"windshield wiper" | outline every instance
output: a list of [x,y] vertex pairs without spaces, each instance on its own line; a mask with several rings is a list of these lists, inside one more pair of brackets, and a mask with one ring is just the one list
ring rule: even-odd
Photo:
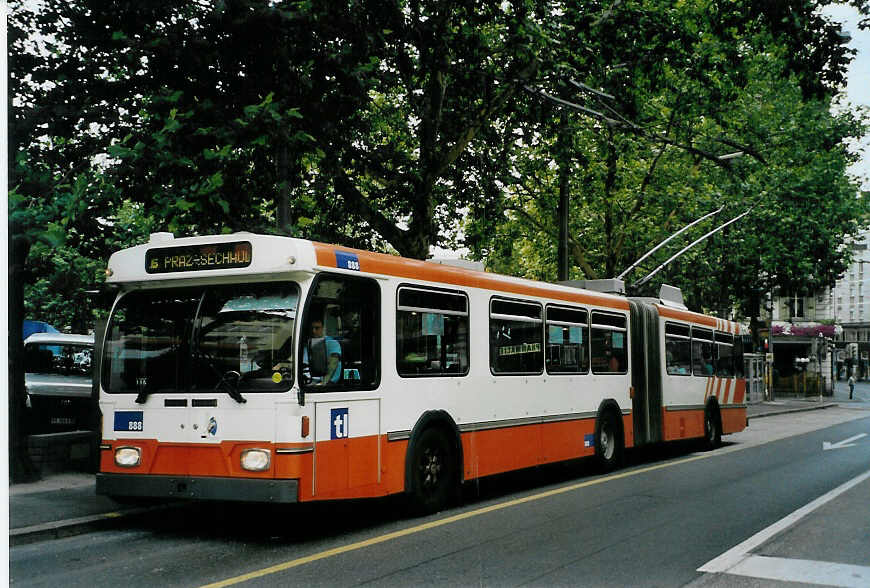
[[239,384],[242,376],[238,371],[230,370],[223,375],[217,384],[216,389],[225,388],[229,396],[238,403],[246,403],[246,399],[241,394],[238,390]]

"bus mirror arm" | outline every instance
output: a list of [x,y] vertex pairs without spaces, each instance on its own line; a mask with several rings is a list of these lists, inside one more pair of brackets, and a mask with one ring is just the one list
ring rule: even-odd
[[299,405],[304,407],[305,405],[305,394],[303,389],[301,385],[297,390],[297,398]]

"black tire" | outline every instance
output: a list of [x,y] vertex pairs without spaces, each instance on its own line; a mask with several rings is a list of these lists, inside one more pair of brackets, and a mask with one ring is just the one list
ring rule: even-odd
[[457,496],[458,484],[456,453],[453,445],[447,435],[438,428],[426,428],[413,445],[409,475],[410,486],[408,494],[409,505],[413,514],[429,514],[443,510]]
[[704,420],[704,445],[707,450],[713,450],[717,448],[721,445],[721,419],[718,407],[713,404],[709,404],[705,409]]
[[596,423],[595,436],[595,456],[599,469],[605,472],[610,472],[622,466],[624,447],[624,441],[621,424],[613,410],[605,410],[600,413]]

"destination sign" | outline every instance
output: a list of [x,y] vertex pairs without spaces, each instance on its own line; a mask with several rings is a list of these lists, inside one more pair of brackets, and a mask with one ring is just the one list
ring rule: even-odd
[[150,274],[237,268],[241,268],[249,266],[252,260],[252,247],[250,242],[229,242],[224,243],[149,249],[145,256],[146,272]]

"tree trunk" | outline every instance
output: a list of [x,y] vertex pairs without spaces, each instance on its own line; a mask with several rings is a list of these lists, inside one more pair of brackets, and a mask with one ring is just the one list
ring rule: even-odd
[[563,281],[568,280],[570,271],[569,260],[568,242],[569,238],[569,218],[570,196],[569,182],[570,166],[563,160],[560,165],[559,196],[558,214],[559,224],[558,261],[558,280]]
[[290,172],[289,167],[289,153],[287,145],[283,142],[277,147],[276,162],[276,178],[278,182],[278,188],[276,206],[276,217],[278,229],[284,234],[289,234],[291,230],[289,195],[290,188],[289,183]]
[[10,468],[10,482],[27,482],[39,479],[39,475],[30,458],[27,448],[27,431],[25,426],[26,410],[26,399],[24,369],[24,353],[22,337],[24,313],[24,269],[30,245],[23,237],[14,235],[14,231],[10,230],[9,243],[10,264],[9,268],[8,331],[8,352],[9,384],[8,389]]

